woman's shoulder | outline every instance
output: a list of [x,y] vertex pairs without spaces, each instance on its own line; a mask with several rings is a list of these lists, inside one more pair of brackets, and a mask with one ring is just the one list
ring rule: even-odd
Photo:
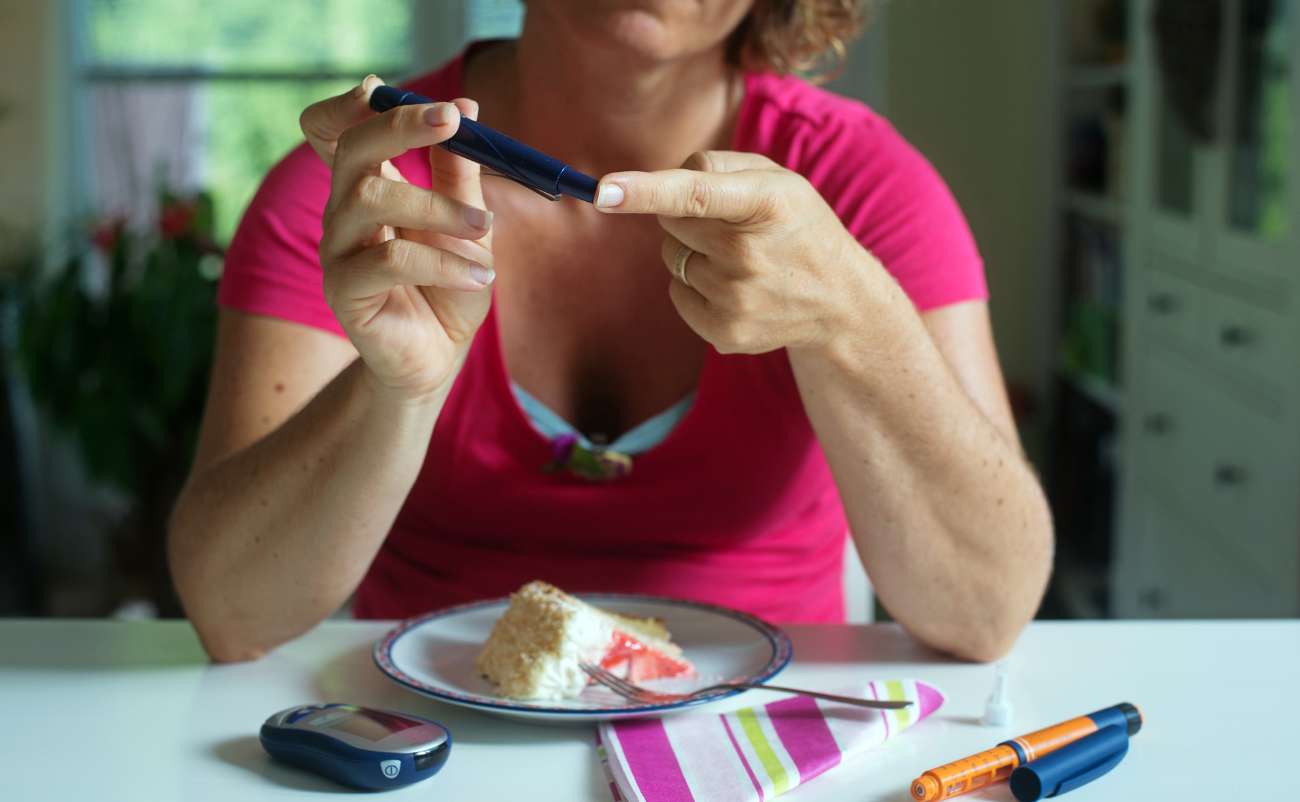
[[736,149],[763,154],[785,167],[806,176],[828,200],[863,201],[865,192],[877,197],[889,194],[894,202],[922,200],[926,196],[947,194],[947,187],[927,159],[899,133],[885,117],[861,101],[842,96],[794,76],[751,74],[747,79],[747,94],[735,138]]
[[840,95],[795,76],[766,73],[751,73],[746,76],[746,94],[737,131],[738,144],[744,149],[767,153],[777,161],[776,155],[802,155],[809,145],[821,146],[829,142],[846,141],[858,146],[870,146],[874,149],[906,147],[906,143],[886,118],[861,101]]
[[808,179],[828,202],[847,229],[885,264],[920,309],[926,309],[958,301],[986,297],[982,260],[958,203],[937,170],[885,118],[865,104],[812,85],[794,76],[748,75],[746,104],[737,127],[736,148],[761,154]]

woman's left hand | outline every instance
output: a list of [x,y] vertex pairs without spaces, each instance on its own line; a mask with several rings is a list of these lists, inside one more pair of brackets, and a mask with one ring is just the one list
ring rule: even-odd
[[713,150],[692,155],[680,169],[651,172],[622,172],[603,176],[595,204],[602,212],[656,214],[665,233],[661,257],[674,279],[670,284],[670,297],[685,322],[720,352],[757,354],[785,347],[818,347],[869,313],[864,302],[877,295],[870,287],[886,275],[874,258],[849,234],[831,208],[806,179],[757,154]]

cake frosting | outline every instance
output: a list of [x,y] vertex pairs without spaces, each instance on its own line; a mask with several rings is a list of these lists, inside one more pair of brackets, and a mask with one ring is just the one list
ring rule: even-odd
[[476,662],[476,667],[501,696],[519,699],[554,700],[577,697],[589,682],[579,664],[597,664],[637,683],[660,678],[694,675],[694,670],[661,622],[604,612],[542,581],[533,581],[511,594],[509,607],[497,622]]

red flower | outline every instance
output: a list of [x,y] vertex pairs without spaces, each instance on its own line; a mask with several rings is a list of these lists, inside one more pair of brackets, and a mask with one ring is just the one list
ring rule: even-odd
[[113,252],[121,238],[126,226],[126,220],[124,216],[118,216],[107,219],[102,223],[92,228],[91,239],[95,246],[104,253],[109,254]]
[[196,207],[192,202],[174,201],[163,206],[160,212],[159,221],[159,227],[163,236],[168,239],[176,239],[186,234],[190,231],[197,213]]

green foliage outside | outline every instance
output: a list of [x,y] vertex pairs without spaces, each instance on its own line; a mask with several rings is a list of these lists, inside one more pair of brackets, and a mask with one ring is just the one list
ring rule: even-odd
[[140,65],[188,65],[224,69],[332,69],[384,64],[405,64],[409,57],[410,0],[223,0],[90,0],[89,41],[92,63]]
[[341,93],[357,82],[338,82],[214,83],[201,90],[200,103],[207,108],[208,120],[204,185],[212,192],[215,205],[215,235],[220,242],[229,242],[242,214],[267,171],[288,151],[303,140],[297,121],[302,110],[308,105],[325,97]]

